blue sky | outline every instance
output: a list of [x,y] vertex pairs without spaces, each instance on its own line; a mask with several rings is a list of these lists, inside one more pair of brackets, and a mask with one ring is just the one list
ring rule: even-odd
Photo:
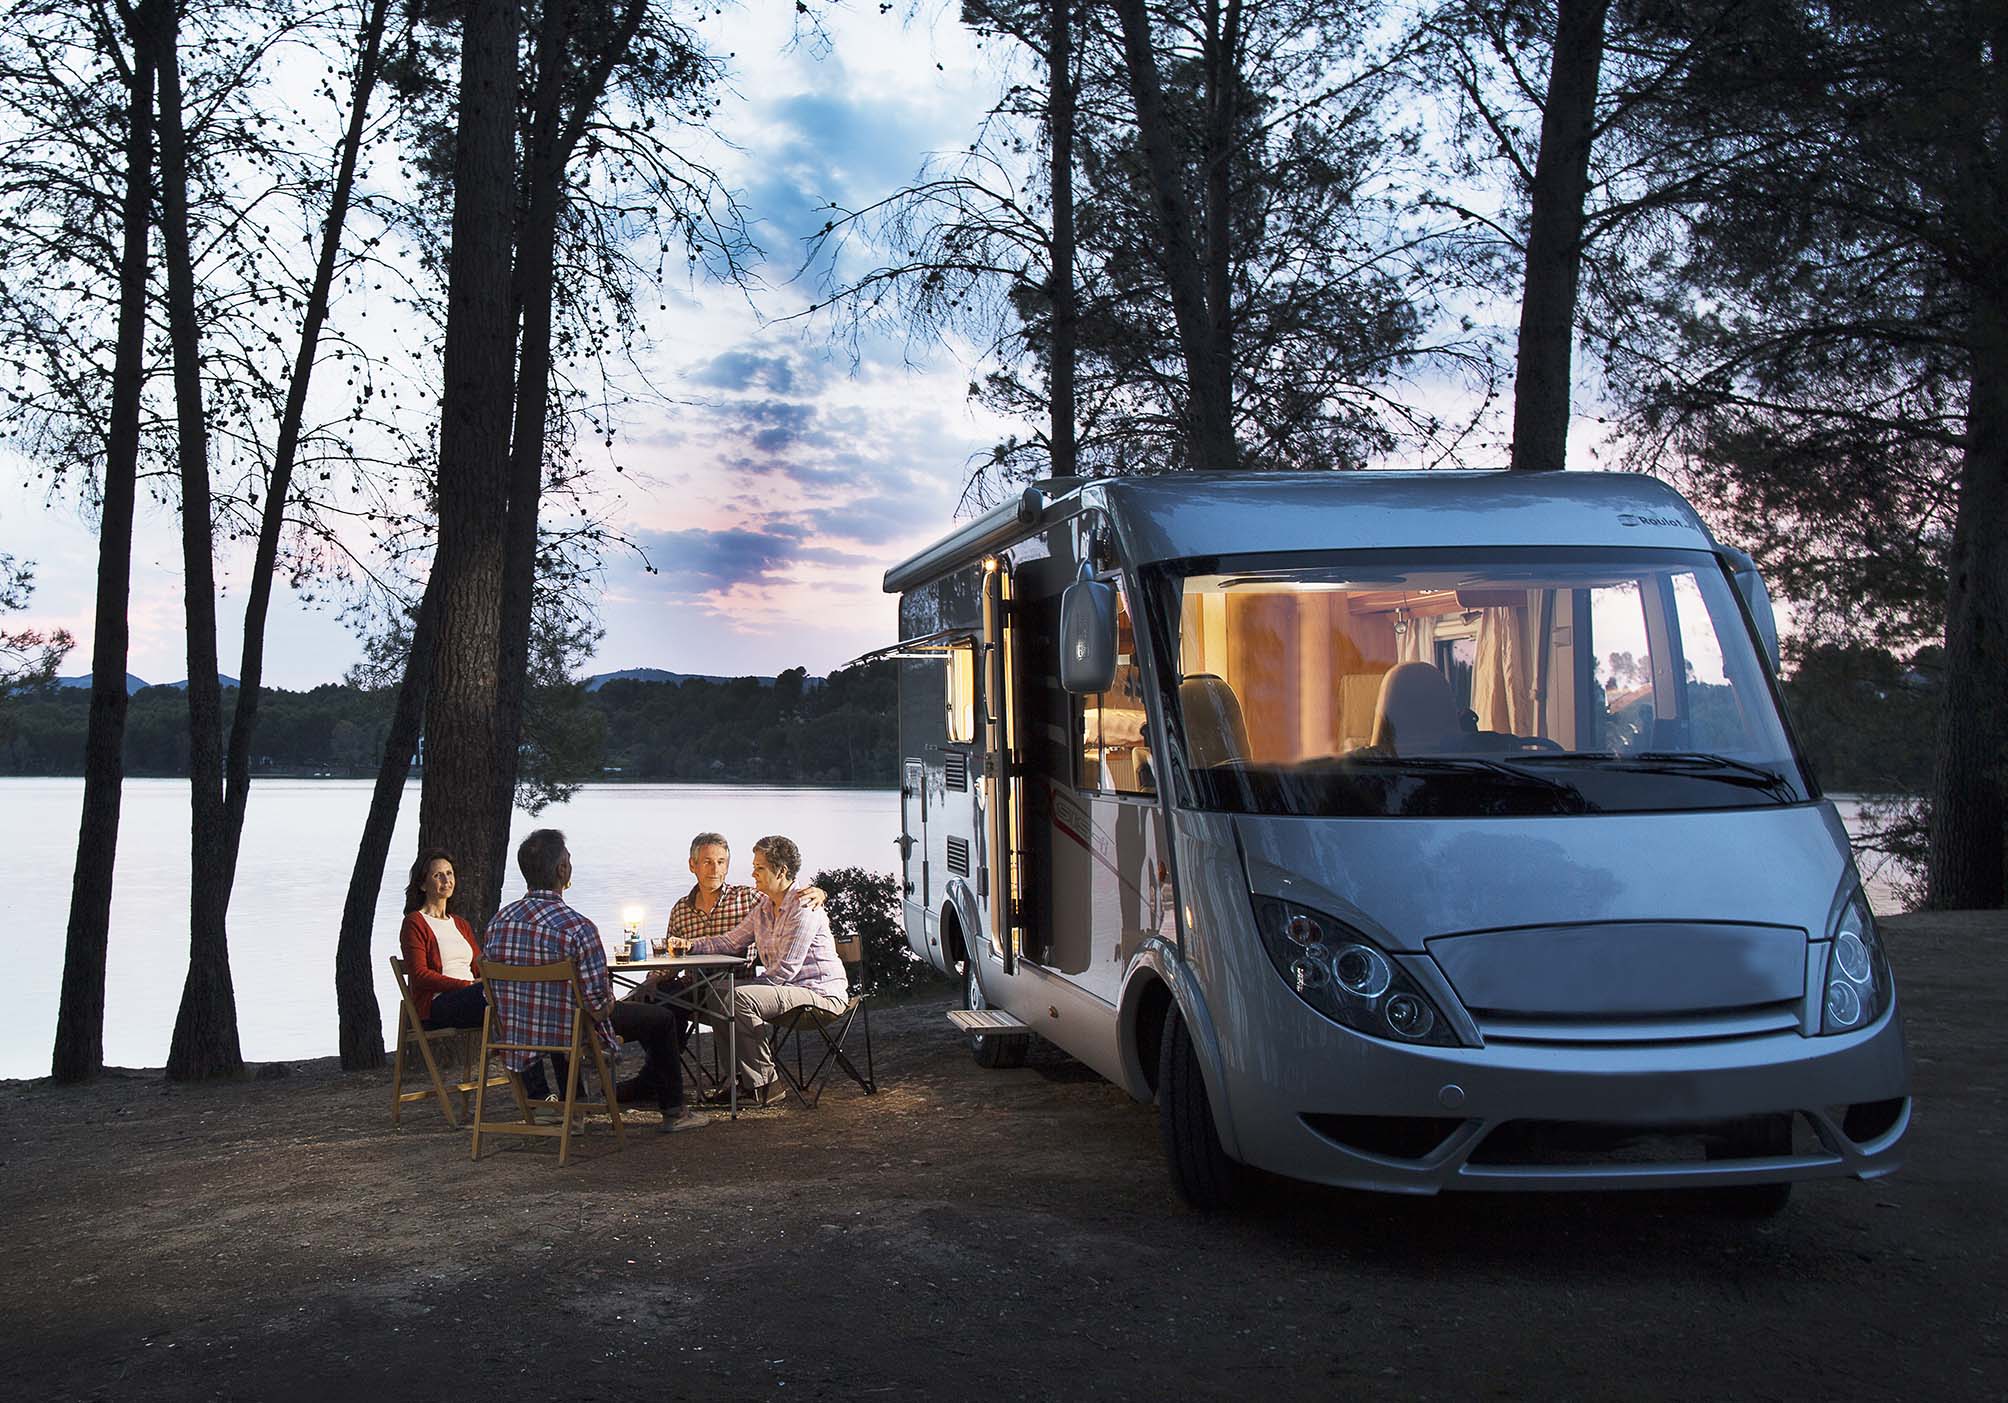
[[[860,205],[897,187],[933,152],[965,144],[998,82],[987,58],[950,19],[907,26],[872,5],[830,14],[830,46],[789,45],[789,6],[761,5],[708,17],[704,30],[717,50],[733,53],[731,89],[717,123],[727,140],[708,153],[740,192],[767,257],[754,293],[708,285],[674,290],[649,329],[656,344],[646,363],[651,381],[675,401],[631,414],[600,476],[612,516],[648,558],[610,558],[600,607],[606,636],[587,672],[651,665],[683,672],[769,673],[800,664],[819,674],[894,637],[894,602],[877,588],[884,570],[949,527],[970,457],[1003,431],[965,403],[968,368],[947,352],[910,362],[907,346],[866,345],[857,364],[823,321],[781,320],[818,297],[812,283],[794,283],[806,235],[822,225],[829,200]],[[0,490],[0,551],[36,562],[38,589],[29,612],[11,622],[68,627],[79,639],[65,673],[88,672],[97,540],[71,500],[49,503],[13,484]],[[153,682],[185,676],[178,527],[168,511],[143,503],[135,547],[130,671]],[[331,610],[284,595],[276,601],[269,636],[267,682],[297,689],[336,679],[361,651]],[[223,669],[234,672],[248,557],[220,558]]]

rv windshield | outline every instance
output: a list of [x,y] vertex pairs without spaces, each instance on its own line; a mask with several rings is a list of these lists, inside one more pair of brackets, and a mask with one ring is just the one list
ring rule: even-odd
[[1178,659],[1172,677],[1185,771],[1201,808],[1244,813],[1455,817],[1744,807],[1799,802],[1810,797],[1732,585],[1706,552],[1485,551],[1209,559],[1184,562],[1156,579],[1169,633],[1158,650]]

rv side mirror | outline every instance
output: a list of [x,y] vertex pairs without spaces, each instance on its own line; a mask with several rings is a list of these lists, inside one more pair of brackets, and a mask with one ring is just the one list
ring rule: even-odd
[[1733,578],[1745,602],[1775,674],[1781,669],[1781,653],[1774,611],[1768,592],[1753,558],[1746,553],[1725,547],[1722,553],[1730,566]]
[[1060,614],[1060,680],[1066,691],[1076,694],[1092,694],[1104,691],[1113,683],[1116,669],[1116,591],[1114,585],[1082,577],[1063,592]]

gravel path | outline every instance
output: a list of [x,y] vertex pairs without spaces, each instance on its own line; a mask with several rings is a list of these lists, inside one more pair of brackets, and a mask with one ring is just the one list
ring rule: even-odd
[[0,1083],[0,1385],[14,1399],[543,1398],[1299,1398],[1955,1399],[2001,1397],[2004,1371],[2003,1059],[2008,1000],[2008,914],[1903,917],[1886,923],[1910,1030],[1920,1100],[1905,1171],[1889,1182],[1802,1185],[1783,1216],[1753,1224],[1685,1195],[1375,1197],[1264,1179],[1244,1211],[1202,1219],[1173,1203],[1158,1153],[1154,1113],[1043,1045],[1023,1070],[977,1069],[941,1017],[947,995],[876,1011],[881,1095],[838,1084],[818,1109],[772,1108],[671,1139],[642,1133],[619,1155],[601,1123],[559,1171],[552,1145],[512,1141],[477,1164],[433,1108],[418,1106],[390,1133],[386,1077],[304,1062],[277,1078],[171,1089],[154,1073],[115,1074],[77,1093],[36,1082]]

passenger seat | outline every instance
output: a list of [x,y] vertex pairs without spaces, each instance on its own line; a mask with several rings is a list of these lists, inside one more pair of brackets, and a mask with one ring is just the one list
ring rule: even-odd
[[1195,768],[1204,768],[1249,758],[1248,734],[1239,699],[1227,682],[1217,675],[1201,673],[1186,677],[1180,684],[1180,698],[1190,762]]

